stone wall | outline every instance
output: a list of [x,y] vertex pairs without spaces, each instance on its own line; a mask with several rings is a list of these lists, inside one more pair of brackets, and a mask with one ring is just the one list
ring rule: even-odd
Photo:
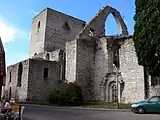
[[76,63],[77,55],[76,57],[77,53],[77,40],[72,40],[74,41],[66,42],[66,50],[65,48],[66,56],[66,65],[65,69],[66,73],[65,71],[65,77],[67,81],[72,82],[76,81]]
[[[30,66],[29,67],[28,90],[28,95],[27,99],[30,100],[46,100],[51,91],[58,85],[58,81],[60,80],[60,64],[58,64],[58,62],[49,61],[45,60],[40,60],[30,59],[29,62]],[[48,77],[46,78],[44,78],[44,68],[48,68]]]
[[106,79],[104,79],[108,72],[108,57],[107,42],[106,38],[104,38],[106,37],[102,38],[98,40],[97,39],[97,44],[95,56],[94,67],[94,88],[95,92],[96,100],[103,100],[104,98],[103,83],[104,85],[105,80]]
[[155,85],[157,86],[151,86],[150,97],[152,96],[156,96],[156,95],[160,96],[160,85]]
[[85,22],[81,20],[70,16],[65,14],[48,8],[47,11],[47,20],[46,27],[45,42],[44,47],[45,51],[51,52],[52,51],[57,50],[55,49],[60,49],[64,50],[65,48],[65,44],[66,42],[74,39],[77,34],[81,31],[85,24]]
[[139,66],[134,46],[134,43],[132,37],[131,39],[127,39],[122,42],[121,43],[121,47],[119,51],[120,63],[120,69],[122,76],[122,78],[125,84],[124,89],[122,96],[123,102],[127,103],[130,102],[134,102],[144,100],[144,76],[143,67]]
[[[61,68],[60,68],[62,63],[60,64],[56,62],[44,60],[31,59],[27,59],[27,60],[21,62],[14,65],[9,66],[7,69],[7,73],[6,84],[4,93],[8,93],[6,94],[5,94],[8,99],[9,97],[9,92],[11,87],[11,94],[10,98],[12,97],[16,99],[17,100],[23,101],[28,100],[46,100],[50,92],[58,85],[58,81],[60,80],[60,76]],[[22,68],[21,83],[20,87],[18,84],[19,70],[19,64],[22,63]],[[44,78],[44,68],[48,68],[48,77],[46,78]]]
[[[61,59],[63,55],[63,51],[59,49],[56,50],[52,52],[45,52],[39,53],[31,58],[35,59],[41,59],[53,61],[60,61],[60,59]],[[48,56],[49,59],[47,59],[47,54]]]
[[115,102],[117,99],[117,91],[114,91],[113,93],[112,89],[113,85],[117,86],[116,81],[116,72],[111,72],[113,73],[109,73],[107,77],[106,82],[105,88],[104,91],[105,89],[104,93],[105,91],[104,95],[105,93],[104,97],[104,101],[107,102]]
[[149,74],[149,83],[150,81],[149,88],[150,88],[149,91],[150,89],[149,93],[149,97],[158,95],[159,97],[160,93],[160,77],[150,76]]
[[[6,84],[4,93],[6,93],[6,95],[9,99],[9,92],[11,88],[11,97],[15,98],[16,99],[21,101],[25,101],[27,97],[28,83],[28,75],[29,65],[29,61],[27,58],[27,60],[20,62],[14,65],[12,65],[8,67],[7,68]],[[21,77],[18,74],[19,64],[21,63],[22,65],[22,71],[21,80],[21,84],[22,85],[18,86],[18,77]]]
[[[44,43],[45,37],[46,21],[47,13],[47,9],[44,10],[38,14],[38,15],[33,18],[32,23],[32,29],[31,36],[30,47],[30,51],[29,56],[31,59],[31,57],[35,55],[33,54],[44,52]],[[38,29],[38,25],[39,23],[40,27]]]
[[90,100],[94,98],[93,82],[93,78],[94,70],[93,72],[94,67],[94,63],[95,55],[94,57],[95,51],[95,42],[94,40],[90,41],[86,40],[80,40],[82,39],[78,40],[77,41],[77,52],[76,67],[76,71],[77,77],[76,79],[78,83],[79,83],[82,88],[84,92],[84,98],[88,100]]

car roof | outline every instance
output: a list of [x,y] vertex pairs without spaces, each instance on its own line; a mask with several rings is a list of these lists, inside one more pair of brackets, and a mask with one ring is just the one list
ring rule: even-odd
[[155,95],[157,96],[150,96],[153,97],[160,97],[159,95]]

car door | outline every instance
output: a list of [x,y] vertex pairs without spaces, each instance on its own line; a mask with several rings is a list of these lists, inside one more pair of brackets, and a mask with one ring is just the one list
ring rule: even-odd
[[160,104],[159,98],[160,97],[156,96],[154,97],[153,97],[148,101],[147,110],[150,112],[159,112]]
[[160,113],[160,96],[158,96],[158,101],[156,105],[157,105],[156,108],[156,112]]

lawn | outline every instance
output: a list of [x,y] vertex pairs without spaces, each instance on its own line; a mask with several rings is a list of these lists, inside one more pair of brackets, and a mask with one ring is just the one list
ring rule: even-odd
[[[117,103],[107,103],[93,102],[86,102],[83,107],[92,108],[104,108],[113,109],[117,109]],[[130,109],[129,104],[124,104],[120,103],[119,105],[119,109],[129,109],[129,107]]]
[[[113,109],[117,109],[117,103],[108,103],[94,102],[92,101],[88,102],[88,101],[84,103],[84,105],[78,107],[91,108],[100,108]],[[55,106],[59,106],[58,105],[54,105],[49,103],[48,101],[34,101],[29,103],[33,104],[40,105]],[[119,109],[129,109],[129,104],[121,104],[123,103],[119,104]]]

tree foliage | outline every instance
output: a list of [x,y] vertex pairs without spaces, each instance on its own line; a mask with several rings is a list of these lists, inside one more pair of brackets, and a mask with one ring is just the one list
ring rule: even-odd
[[48,99],[50,103],[60,105],[82,105],[83,103],[83,96],[81,88],[75,83],[70,82],[70,83],[65,82],[65,83],[60,84],[60,86],[58,88],[54,89],[52,93],[49,95]]
[[160,0],[135,0],[136,8],[136,13],[134,17],[135,22],[134,33],[134,43],[136,50],[136,51],[138,58],[139,65],[142,65],[148,68],[149,74],[153,76],[160,76]]

